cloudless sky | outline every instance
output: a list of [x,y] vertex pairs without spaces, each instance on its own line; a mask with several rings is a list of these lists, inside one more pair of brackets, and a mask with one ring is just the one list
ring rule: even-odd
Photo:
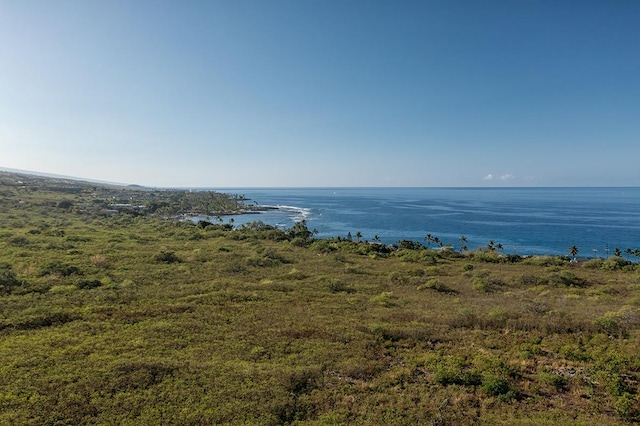
[[0,0],[0,167],[20,169],[149,186],[211,187],[284,186],[593,186],[640,185],[640,1],[514,0],[510,1],[240,0],[173,1],[155,0]]

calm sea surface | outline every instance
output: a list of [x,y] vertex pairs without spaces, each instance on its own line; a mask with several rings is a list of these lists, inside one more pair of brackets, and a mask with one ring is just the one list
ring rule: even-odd
[[640,188],[636,187],[618,188],[335,188],[215,189],[221,192],[242,194],[261,206],[278,206],[280,209],[255,215],[234,216],[235,225],[257,220],[283,227],[290,227],[297,221],[305,219],[310,229],[317,228],[319,237],[344,236],[361,232],[364,240],[371,240],[377,235],[383,242],[392,243],[405,239],[423,242],[428,233],[458,248],[461,235],[467,236],[469,250],[484,246],[491,240],[502,244],[506,253],[531,254],[567,254],[570,247],[575,244],[583,257],[606,256],[607,246],[612,254],[615,248],[640,248]]

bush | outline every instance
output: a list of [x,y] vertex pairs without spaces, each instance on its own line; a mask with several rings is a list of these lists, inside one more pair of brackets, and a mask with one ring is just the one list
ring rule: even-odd
[[346,285],[338,280],[336,279],[330,279],[328,285],[329,290],[334,293],[346,292],[347,293],[353,293],[356,291],[353,287]]
[[583,279],[578,277],[574,274],[568,271],[563,271],[558,273],[554,272],[547,276],[547,282],[552,285],[558,285],[572,287],[585,287],[588,283]]
[[480,374],[473,370],[461,371],[455,371],[458,369],[448,368],[439,368],[434,374],[434,380],[435,382],[444,386],[452,385],[471,386],[477,386],[482,384],[482,378]]
[[160,253],[154,256],[154,260],[157,262],[168,263],[168,264],[181,262],[181,259],[174,253],[176,252],[169,252],[161,251]]
[[633,263],[621,257],[617,256],[613,256],[602,262],[602,268],[609,270],[618,270],[624,268],[624,267],[632,264]]
[[0,294],[5,293],[11,293],[15,288],[23,285],[23,282],[18,279],[12,270],[10,266],[6,265],[4,266],[0,266]]
[[41,270],[40,276],[53,275],[58,275],[64,277],[75,275],[81,275],[81,271],[78,267],[65,264],[61,262],[56,261],[50,263]]
[[565,266],[570,263],[565,257],[555,256],[550,256],[535,256],[527,257],[523,259],[523,263],[534,266],[540,266],[544,267],[553,266]]
[[592,259],[584,262],[582,265],[583,268],[592,269],[598,269],[602,268],[604,261],[600,258],[595,258],[597,259]]
[[616,414],[621,417],[625,419],[630,421],[637,420],[640,415],[640,401],[631,394],[626,392],[620,396],[616,399],[615,404]]
[[384,291],[379,294],[370,298],[369,301],[370,303],[381,306],[388,307],[394,306],[393,297],[393,293],[391,292],[384,292]]
[[485,277],[477,277],[473,280],[472,284],[472,288],[476,291],[482,293],[488,293],[492,291],[492,287],[490,281]]
[[98,280],[94,279],[92,280],[81,280],[76,283],[76,287],[79,289],[91,289],[96,288],[102,286],[102,282]]
[[417,287],[418,290],[426,289],[430,289],[434,290],[438,292],[449,294],[453,294],[457,293],[457,291],[440,282],[440,281],[435,278],[431,278],[425,283]]
[[498,376],[492,375],[488,375],[483,378],[482,383],[481,389],[488,394],[492,396],[507,398],[511,398],[516,395],[511,389],[508,381]]
[[563,376],[559,374],[555,373],[546,373],[542,372],[537,375],[538,381],[546,385],[554,388],[558,391],[565,391],[567,386],[567,379]]

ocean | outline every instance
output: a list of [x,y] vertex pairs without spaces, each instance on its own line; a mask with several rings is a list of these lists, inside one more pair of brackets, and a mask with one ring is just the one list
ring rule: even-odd
[[424,238],[428,233],[455,248],[460,248],[460,236],[465,235],[470,251],[485,246],[492,240],[502,245],[504,253],[569,255],[570,246],[577,245],[580,257],[609,256],[618,248],[623,252],[628,248],[640,248],[640,187],[592,188],[572,188],[251,188],[215,189],[220,192],[242,194],[253,203],[263,206],[275,206],[279,209],[256,214],[232,216],[236,225],[258,220],[278,227],[290,227],[297,221],[306,220],[309,228],[318,230],[317,237],[343,237],[360,232],[363,240],[372,240],[377,236],[383,243],[393,243],[405,239],[425,243]]

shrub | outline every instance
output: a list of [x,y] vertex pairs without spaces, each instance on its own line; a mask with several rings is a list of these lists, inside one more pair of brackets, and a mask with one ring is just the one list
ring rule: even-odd
[[640,415],[640,400],[636,398],[629,392],[625,392],[620,396],[616,399],[615,404],[616,414],[626,420],[632,421],[637,420]]
[[554,285],[559,285],[571,287],[585,287],[587,284],[586,280],[578,277],[574,274],[568,271],[563,271],[558,273],[553,272],[547,276],[547,283]]
[[487,293],[492,291],[492,288],[489,280],[485,277],[477,277],[473,280],[472,285],[472,287],[475,291],[483,293]]
[[181,259],[174,253],[176,252],[168,252],[162,251],[154,256],[154,260],[157,262],[168,263],[168,264],[181,262]]
[[56,207],[63,209],[67,209],[71,208],[74,204],[73,201],[69,200],[61,200],[61,201],[57,203]]
[[426,289],[430,289],[434,290],[438,292],[449,294],[453,294],[457,293],[457,291],[440,282],[440,281],[435,278],[431,278],[425,283],[417,287],[418,290]]
[[302,280],[308,277],[306,276],[308,275],[294,267],[286,274],[286,277],[296,280]]
[[434,380],[435,382],[444,386],[452,385],[471,386],[477,386],[482,384],[482,377],[478,372],[471,370],[459,371],[458,369],[450,368],[438,368],[434,374]]
[[16,236],[18,237],[11,238],[9,241],[10,244],[14,246],[22,247],[27,246],[31,243],[30,242],[26,237],[22,236]]
[[529,274],[525,274],[520,277],[520,284],[524,286],[535,286],[539,284],[540,282],[540,278],[534,275]]
[[616,334],[619,330],[619,324],[617,316],[613,313],[608,313],[594,320],[594,325],[598,331],[609,335]]
[[541,372],[537,376],[538,381],[546,385],[554,388],[558,391],[562,391],[566,390],[567,383],[567,379],[563,376],[559,374],[553,372],[549,373]]
[[604,261],[600,258],[595,258],[597,259],[592,259],[584,262],[582,265],[583,268],[592,269],[598,269],[602,268]]
[[336,250],[337,248],[336,246],[331,243],[327,240],[318,240],[313,242],[312,247],[313,249],[319,253],[327,254],[332,252]]
[[40,276],[53,275],[58,275],[64,277],[75,275],[81,275],[81,271],[78,267],[62,263],[63,262],[55,261],[50,263],[41,270]]
[[336,293],[343,292],[350,293],[354,293],[356,290],[350,286],[346,285],[338,280],[336,279],[331,279],[330,281],[329,279],[328,287],[331,292]]
[[370,303],[386,307],[390,307],[394,305],[393,300],[392,302],[393,293],[391,292],[381,292],[381,293],[377,295],[370,298],[369,301]]
[[602,264],[602,268],[609,270],[618,270],[624,268],[624,267],[632,264],[631,262],[621,257],[617,256],[613,256],[605,260]]
[[548,267],[549,266],[565,266],[570,262],[566,258],[558,256],[530,256],[532,257],[527,257],[523,259],[523,263],[528,265]]
[[95,279],[91,280],[87,279],[85,280],[81,280],[76,283],[76,287],[80,289],[91,289],[96,288],[102,286],[102,282],[98,280]]
[[488,394],[492,396],[507,398],[511,398],[516,395],[511,389],[508,381],[498,376],[494,375],[488,375],[483,378],[482,383],[481,389]]
[[23,285],[23,282],[18,279],[15,274],[12,270],[10,266],[6,265],[0,267],[0,294],[5,293],[11,293],[15,288]]

